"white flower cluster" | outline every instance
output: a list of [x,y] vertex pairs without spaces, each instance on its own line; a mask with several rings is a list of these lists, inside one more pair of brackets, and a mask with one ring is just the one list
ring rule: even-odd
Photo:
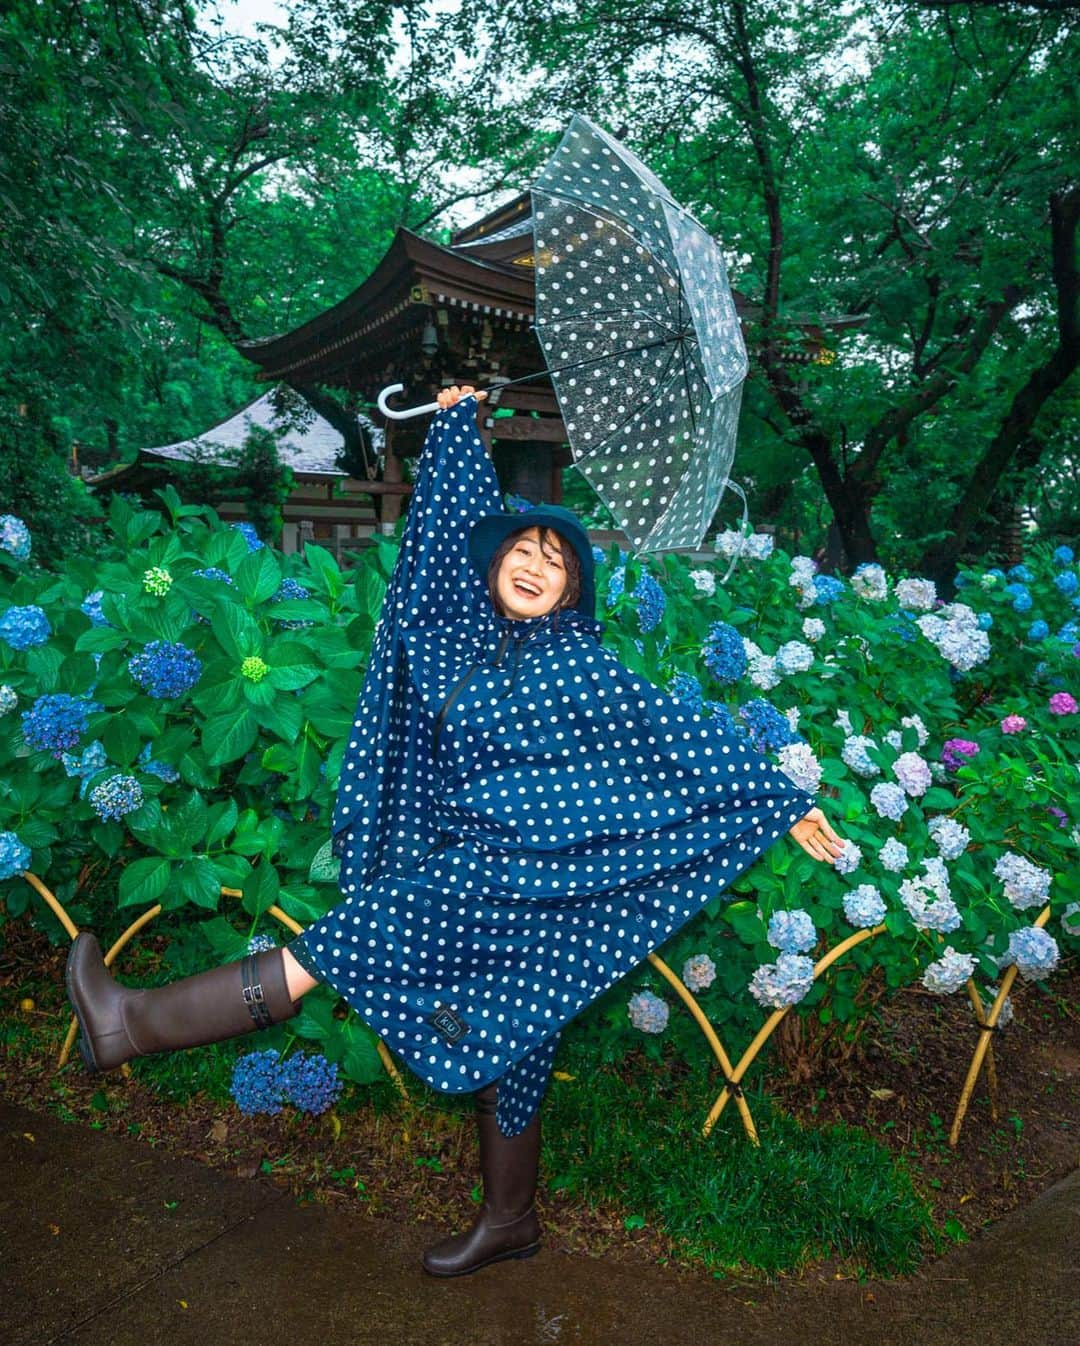
[[843,899],[843,910],[848,921],[853,925],[860,928],[868,928],[880,924],[886,917],[886,905],[879,889],[873,884],[866,883],[858,885],[855,890],[846,894]]
[[792,558],[792,565],[789,583],[800,589],[800,597],[797,605],[801,610],[811,606],[816,602],[817,597],[814,582],[814,576],[817,570],[817,564],[811,557],[800,555]]
[[793,733],[797,732],[801,716],[801,710],[796,705],[788,708],[783,712]]
[[779,684],[781,679],[776,667],[775,657],[766,655],[756,643],[747,637],[743,637],[743,643],[747,658],[747,674],[752,684],[762,690],[770,690]]
[[774,658],[775,666],[778,672],[786,676],[799,672],[808,671],[814,663],[814,652],[808,645],[799,641],[789,641],[780,646]]
[[902,729],[913,726],[916,730],[918,747],[922,748],[928,740],[929,735],[925,725],[918,715],[901,717],[901,730],[892,730],[885,734],[885,741],[898,752],[902,749]]
[[1061,913],[1061,927],[1068,934],[1075,937],[1080,937],[1080,901],[1069,903]]
[[909,858],[907,847],[896,838],[890,836],[880,848],[878,858],[883,868],[890,872],[901,872],[906,868]]
[[867,748],[877,749],[878,745],[872,738],[862,735],[852,735],[846,739],[841,754],[843,762],[859,775],[865,777],[875,776],[881,773],[881,768],[868,757]]
[[757,560],[765,560],[773,553],[775,543],[772,535],[765,533],[751,533],[744,535],[736,530],[725,530],[719,534],[714,545],[716,551],[727,557],[740,554],[742,558]]
[[974,955],[967,953],[961,953],[949,947],[941,958],[929,964],[926,968],[922,977],[922,984],[935,994],[951,995],[961,988],[973,974],[976,964]]
[[929,789],[932,779],[929,766],[917,752],[907,752],[901,754],[893,764],[892,769],[897,779],[908,795],[919,799]]
[[837,873],[846,874],[853,872],[862,862],[862,852],[860,847],[849,839],[844,839],[841,852],[835,859],[834,868]]
[[842,729],[846,735],[850,735],[854,732],[850,717],[850,713],[845,709],[841,709],[838,713],[833,725]]
[[885,571],[880,565],[873,563],[862,563],[856,569],[851,578],[852,589],[858,596],[875,601],[884,600],[888,595],[888,584]]
[[715,963],[707,954],[701,953],[689,957],[684,963],[682,971],[682,979],[687,988],[694,992],[706,989],[712,984],[716,976],[716,970]]
[[920,578],[900,580],[895,587],[895,593],[899,606],[906,610],[928,612],[932,610],[936,601],[936,587],[933,581]]
[[713,571],[705,569],[696,569],[689,572],[689,577],[698,592],[711,596],[715,593],[716,583],[716,577]]
[[807,617],[802,621],[802,632],[806,639],[815,643],[826,635],[826,629],[824,621],[819,618]]
[[1051,871],[1038,866],[1019,855],[1008,853],[999,858],[994,867],[994,875],[1003,882],[1006,897],[1015,909],[1022,910],[1032,907],[1045,905],[1048,900],[1052,875]]
[[935,815],[928,820],[928,832],[941,853],[942,859],[953,860],[959,857],[966,849],[970,841],[970,832],[966,827],[946,815]]
[[814,964],[812,959],[802,954],[781,953],[775,963],[763,965],[755,971],[749,984],[750,992],[761,1006],[782,1009],[800,1002],[812,988],[814,977]]
[[916,625],[951,665],[961,671],[967,671],[985,661],[990,656],[990,641],[987,632],[979,627],[977,613],[964,603],[953,603],[940,609],[938,614],[927,614],[916,619]]

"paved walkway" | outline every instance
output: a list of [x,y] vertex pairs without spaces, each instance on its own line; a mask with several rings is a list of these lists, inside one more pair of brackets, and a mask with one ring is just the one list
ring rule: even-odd
[[548,1343],[612,1346],[950,1346],[969,1339],[981,1346],[1060,1346],[1080,1339],[1080,1171],[909,1281],[887,1283],[815,1282],[749,1289],[659,1268],[637,1268],[547,1252],[525,1261],[499,1264],[460,1280],[438,1281],[424,1275],[418,1264],[422,1247],[443,1231],[418,1226],[402,1229],[323,1206],[302,1207],[267,1179],[241,1180],[135,1142],[0,1102],[0,1302],[6,1346],[157,1346],[235,1342],[250,1346],[531,1346]]

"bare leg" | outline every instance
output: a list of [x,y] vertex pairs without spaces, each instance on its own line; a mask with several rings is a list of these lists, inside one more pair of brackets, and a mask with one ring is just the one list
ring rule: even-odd
[[294,1001],[298,1000],[318,983],[296,960],[287,949],[282,948],[282,958],[289,996]]

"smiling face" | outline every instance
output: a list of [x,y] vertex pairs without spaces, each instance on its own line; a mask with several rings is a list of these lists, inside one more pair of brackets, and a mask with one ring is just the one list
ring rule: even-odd
[[547,542],[541,547],[540,527],[531,527],[513,539],[499,566],[495,581],[495,592],[503,615],[515,619],[538,617],[558,606],[567,588],[567,572],[559,536],[549,530]]

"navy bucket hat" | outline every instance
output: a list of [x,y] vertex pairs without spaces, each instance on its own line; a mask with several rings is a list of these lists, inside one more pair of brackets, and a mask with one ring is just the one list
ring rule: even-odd
[[591,542],[585,529],[573,512],[561,506],[550,504],[540,504],[519,512],[489,514],[475,521],[470,529],[467,554],[485,582],[491,560],[502,541],[516,531],[533,527],[551,527],[574,548],[580,563],[581,590],[576,609],[595,619],[594,561]]

